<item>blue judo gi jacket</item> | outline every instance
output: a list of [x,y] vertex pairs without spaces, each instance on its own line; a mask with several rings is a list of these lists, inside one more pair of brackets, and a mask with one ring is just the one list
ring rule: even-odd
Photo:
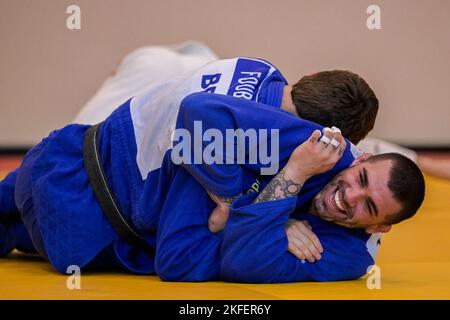
[[[267,236],[267,242],[255,243],[259,249],[244,247],[241,241],[236,241],[236,235],[245,230],[235,220],[251,212],[273,206],[269,203],[252,206],[247,203],[241,207],[234,205],[231,218],[224,231],[216,235],[207,230],[207,218],[214,206],[204,189],[222,196],[231,196],[244,192],[260,178],[262,188],[270,180],[270,176],[260,177],[261,163],[240,165],[174,164],[171,160],[171,149],[157,144],[155,148],[147,148],[148,135],[145,124],[152,114],[144,107],[149,97],[129,99],[103,123],[99,133],[101,159],[110,185],[115,194],[124,215],[157,251],[155,258],[119,239],[96,202],[85,172],[82,155],[83,135],[89,126],[71,125],[52,133],[29,152],[17,174],[15,202],[18,208],[28,220],[28,230],[39,252],[46,257],[58,271],[64,273],[69,265],[86,266],[100,256],[112,257],[117,264],[129,271],[142,274],[158,273],[164,280],[183,281],[202,281],[222,277],[227,280],[257,282],[279,282],[305,280],[332,280],[356,278],[365,273],[367,266],[373,263],[373,256],[368,248],[369,235],[329,225],[330,230],[341,230],[330,248],[325,245],[324,259],[310,266],[310,271],[292,267],[300,262],[287,252],[287,240],[280,233],[274,238],[268,236],[280,222],[271,227],[261,219],[261,225],[255,228]],[[194,121],[201,120],[204,128],[227,129],[277,129],[280,133],[280,169],[284,166],[293,150],[320,126],[298,118],[279,109],[285,80],[273,66],[259,60],[240,58],[232,62],[235,68],[231,76],[225,77],[220,72],[199,76],[203,92],[191,94],[182,99],[176,112],[176,127],[192,132]],[[278,217],[282,221],[296,208],[303,208],[337,172],[349,166],[355,157],[353,146],[349,144],[340,162],[331,171],[313,178],[306,183],[300,196],[283,202]],[[240,263],[249,267],[247,259],[238,258],[247,255],[269,247],[280,250],[282,264],[261,265],[258,272],[242,268],[238,279],[232,276]],[[253,85],[251,95],[242,93],[246,80]],[[330,252],[330,264],[336,271],[324,267],[326,251]],[[159,161],[147,162],[155,150],[159,150]],[[247,64],[259,70],[242,71]],[[228,79],[227,85],[220,87],[220,79]],[[269,262],[274,256],[265,256]],[[250,75],[258,81],[248,80]],[[339,254],[337,248],[346,249]],[[278,239],[275,247],[272,239]],[[355,265],[355,259],[363,262]],[[317,221],[317,225],[328,223]],[[264,258],[262,254],[255,262]],[[245,82],[239,75],[245,75]],[[315,266],[321,268],[316,273]]]

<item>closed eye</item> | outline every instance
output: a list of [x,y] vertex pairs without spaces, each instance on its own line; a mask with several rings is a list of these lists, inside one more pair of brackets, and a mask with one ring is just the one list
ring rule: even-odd
[[370,199],[367,201],[369,209],[371,215],[374,214],[376,216],[378,216],[378,209],[376,205],[375,204],[372,199],[368,198]]
[[[376,216],[378,216],[378,208],[370,196],[367,201],[369,211],[371,215],[373,214]],[[367,168],[363,168],[362,181],[365,187],[369,187],[369,182],[368,173],[366,169]]]
[[[360,184],[361,188],[365,188],[368,187],[369,182],[368,181],[368,176],[366,168],[363,168],[362,171],[359,172],[359,186]],[[378,215],[378,211],[376,206],[371,198],[369,198],[366,202],[366,206],[367,210],[371,216],[375,215],[376,216]]]
[[361,188],[364,188],[364,181],[363,176],[361,170],[359,173],[359,183]]
[[369,201],[366,201],[366,206],[371,217],[372,215],[373,217],[373,213],[374,213]]

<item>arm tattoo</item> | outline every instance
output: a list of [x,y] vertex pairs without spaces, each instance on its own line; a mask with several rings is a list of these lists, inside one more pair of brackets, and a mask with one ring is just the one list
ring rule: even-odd
[[298,184],[291,180],[285,178],[285,170],[283,169],[274,177],[258,196],[253,203],[258,203],[262,202],[278,200],[298,195],[300,191],[303,186],[302,184]]
[[213,201],[217,204],[221,203],[222,205],[231,206],[232,202],[242,195],[242,193],[239,194],[231,197],[220,197],[210,192],[208,192],[208,193]]

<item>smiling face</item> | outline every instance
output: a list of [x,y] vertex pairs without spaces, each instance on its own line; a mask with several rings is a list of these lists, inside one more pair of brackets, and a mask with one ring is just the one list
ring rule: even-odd
[[331,180],[313,200],[311,208],[312,213],[327,221],[332,222],[345,227],[354,228],[364,228],[368,232],[386,232],[391,228],[386,223],[386,217],[398,213],[402,208],[401,203],[395,199],[388,186],[392,163],[389,159],[379,161],[367,161],[359,163],[341,172]]

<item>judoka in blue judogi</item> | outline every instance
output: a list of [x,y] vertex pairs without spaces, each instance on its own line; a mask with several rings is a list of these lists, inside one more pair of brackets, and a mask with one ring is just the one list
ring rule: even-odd
[[[175,107],[168,110],[158,110],[158,99],[149,92],[147,96],[130,99],[114,112],[100,127],[99,138],[101,160],[110,186],[114,192],[124,216],[156,251],[156,258],[120,239],[100,209],[88,181],[83,162],[83,137],[89,126],[74,124],[53,132],[27,154],[21,167],[9,175],[2,183],[2,219],[14,221],[4,223],[4,251],[8,251],[11,246],[31,248],[29,238],[11,230],[26,229],[33,243],[33,247],[60,272],[65,273],[69,264],[94,269],[118,267],[140,274],[156,273],[166,280],[183,281],[199,281],[220,278],[236,281],[278,282],[310,280],[332,280],[356,278],[362,275],[373,262],[366,245],[369,235],[335,226],[308,215],[302,218],[309,220],[320,239],[321,231],[330,238],[329,247],[325,242],[323,259],[315,264],[304,263],[286,251],[286,243],[281,226],[291,214],[300,215],[309,201],[337,172],[349,166],[355,158],[355,151],[349,142],[343,157],[333,170],[309,180],[300,196],[282,202],[274,208],[272,204],[249,205],[254,194],[243,196],[233,206],[231,218],[224,231],[213,235],[207,228],[208,215],[214,207],[205,190],[224,196],[232,196],[249,190],[258,178],[262,187],[270,180],[270,176],[260,176],[261,163],[238,165],[174,164],[171,157],[172,137],[175,128],[193,132],[194,121],[202,121],[203,129],[279,129],[279,168],[283,167],[295,147],[306,139],[319,126],[273,107],[279,105],[284,79],[267,62],[251,59],[243,62],[237,60],[232,63],[256,65],[244,72],[261,72],[261,79],[256,83],[250,99],[234,96],[240,78],[234,73],[229,86],[225,89],[220,88],[219,72],[199,75],[199,86],[207,92],[173,96],[169,95]],[[240,255],[253,256],[256,266],[242,265],[249,271],[233,276]],[[256,249],[245,252],[239,249],[239,235],[247,241],[254,241]],[[185,85],[186,93],[199,91],[197,86]],[[243,227],[250,218],[255,234]],[[275,251],[282,258],[275,264],[270,263]],[[146,126],[151,119],[160,125],[155,128]],[[15,219],[20,211],[23,226]]]

